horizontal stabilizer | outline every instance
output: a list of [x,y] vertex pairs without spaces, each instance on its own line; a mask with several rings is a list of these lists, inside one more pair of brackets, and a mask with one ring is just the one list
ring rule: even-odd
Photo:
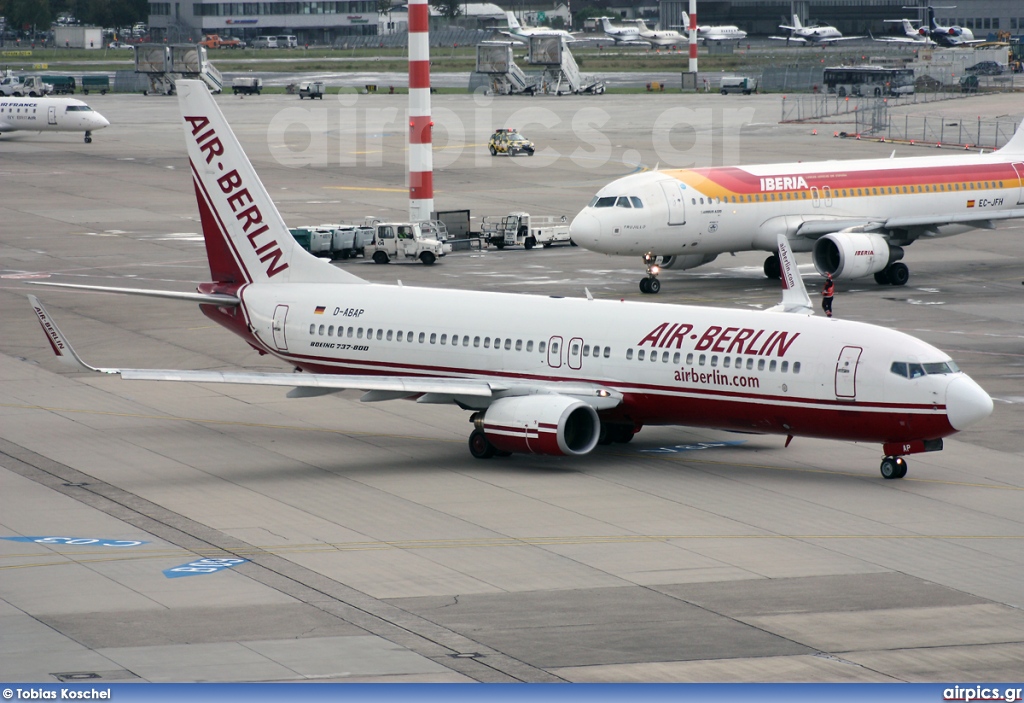
[[28,284],[54,287],[143,296],[186,301],[203,304],[212,304],[222,306],[236,306],[240,304],[240,299],[235,296],[224,294],[209,294],[185,292],[114,287],[52,282],[26,281]]

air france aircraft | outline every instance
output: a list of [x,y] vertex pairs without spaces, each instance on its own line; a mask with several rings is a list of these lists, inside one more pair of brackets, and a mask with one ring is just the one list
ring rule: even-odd
[[883,444],[882,475],[893,480],[906,474],[905,454],[941,449],[942,439],[981,420],[992,411],[992,399],[942,351],[906,334],[863,323],[817,318],[783,237],[779,241],[784,262],[783,301],[772,312],[582,299],[371,284],[299,248],[204,83],[184,80],[177,83],[184,130],[212,278],[194,293],[70,286],[188,300],[262,354],[272,355],[301,373],[97,368],[85,365],[35,296],[30,300],[54,353],[77,368],[139,380],[270,385],[290,388],[289,397],[321,395],[350,389],[363,391],[362,402],[407,399],[422,403],[454,404],[473,413],[469,451],[478,459],[515,452],[548,455],[586,456],[598,443],[628,442],[643,425],[691,425],[747,432],[830,438]]
[[[697,28],[698,39],[706,41],[719,41],[740,40],[747,37],[747,33],[734,25],[698,25]],[[688,37],[690,21],[688,13],[682,12],[683,27]]]
[[[817,272],[847,279],[873,275],[878,284],[906,285],[910,270],[901,261],[905,247],[920,239],[945,237],[980,228],[992,228],[994,220],[1024,218],[1024,122],[1004,148],[987,154],[974,154],[661,170],[626,176],[602,188],[570,225],[573,242],[591,250],[611,255],[644,257],[648,275],[640,281],[641,292],[656,293],[661,289],[657,276],[661,268],[688,269],[710,262],[723,252],[771,251],[763,266],[769,278],[779,277],[776,236],[785,235],[794,251],[810,252]],[[658,265],[657,257],[668,258]]]
[[793,25],[779,25],[780,29],[789,30],[788,36],[770,36],[769,39],[789,41],[811,45],[825,45],[830,43],[865,38],[861,36],[844,37],[838,29],[826,24],[816,24],[808,26],[802,25],[798,15],[793,14]]
[[0,133],[19,131],[37,131],[84,132],[84,143],[92,143],[92,131],[109,126],[109,121],[82,101],[71,98],[23,97],[0,97]]

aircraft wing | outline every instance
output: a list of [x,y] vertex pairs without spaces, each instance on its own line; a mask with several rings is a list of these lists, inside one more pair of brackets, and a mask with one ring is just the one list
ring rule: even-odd
[[868,37],[862,35],[860,36],[847,36],[827,38],[819,39],[820,43],[832,43],[842,41],[863,39]]
[[877,37],[871,36],[873,41],[887,43],[913,44],[925,46],[935,44],[932,40],[924,38],[920,39],[916,39],[909,37]]
[[592,383],[559,383],[512,380],[501,381],[445,377],[357,375],[265,372],[156,369],[125,369],[93,367],[82,360],[37,298],[29,294],[30,302],[55,354],[61,362],[79,370],[119,376],[126,380],[166,381],[276,386],[292,388],[287,397],[309,397],[347,390],[363,390],[362,402],[373,402],[396,399],[413,398],[425,403],[459,403],[468,407],[487,406],[490,398],[545,394],[549,393],[575,397],[598,410],[606,410],[618,406],[623,399],[620,392]]
[[526,44],[527,42],[523,38],[505,30],[498,30],[499,33],[510,38],[515,41],[521,44]]
[[789,41],[797,43],[807,43],[807,40],[801,37],[793,37],[773,36],[769,36],[768,39],[774,40]]

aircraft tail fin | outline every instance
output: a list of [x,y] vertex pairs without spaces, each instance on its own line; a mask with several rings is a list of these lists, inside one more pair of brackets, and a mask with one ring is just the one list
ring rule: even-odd
[[793,26],[798,30],[803,28],[798,14],[794,13],[793,16]]
[[506,11],[508,25],[510,30],[518,30],[522,28],[512,11]]
[[195,80],[180,80],[176,84],[201,222],[213,281],[229,285],[258,282],[364,283],[363,280],[309,254],[297,244],[205,84]]
[[1007,143],[997,151],[1003,155],[1013,154],[1024,154],[1024,121],[1022,121],[1015,133]]
[[797,263],[785,234],[779,233],[778,238],[778,253],[783,294],[781,303],[769,309],[770,311],[787,312],[809,315],[813,315],[815,311],[798,270]]
[[683,26],[688,31],[690,27],[690,21],[689,16],[687,12],[683,11],[681,14]]

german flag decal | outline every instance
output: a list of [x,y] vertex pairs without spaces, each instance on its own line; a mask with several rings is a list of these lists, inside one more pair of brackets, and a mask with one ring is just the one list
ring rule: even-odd
[[[315,309],[314,314],[319,315],[320,315],[324,314],[325,310],[325,306],[317,306]],[[973,205],[973,201],[971,201],[972,203]]]
[[967,206],[968,208],[972,208],[975,207],[975,200],[968,200],[967,202]]

